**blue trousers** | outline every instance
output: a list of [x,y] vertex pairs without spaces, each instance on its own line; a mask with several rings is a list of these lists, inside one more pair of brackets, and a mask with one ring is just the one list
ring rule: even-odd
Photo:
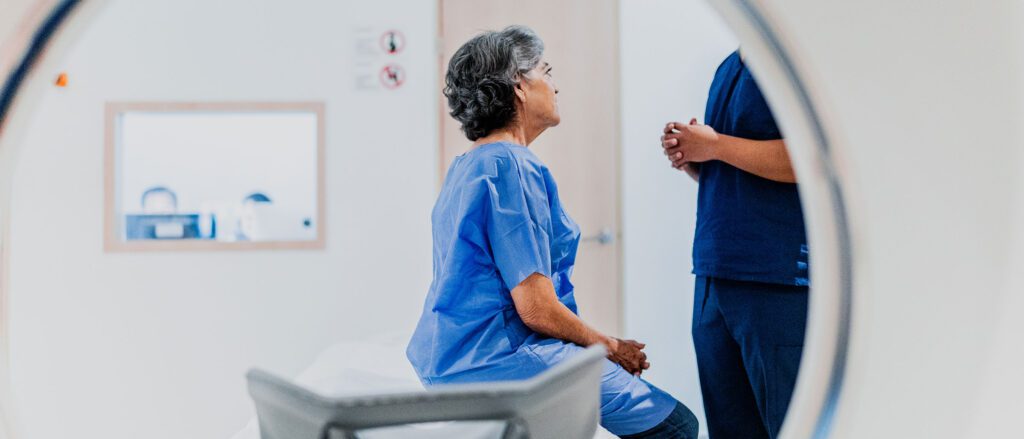
[[808,287],[739,281],[697,276],[692,330],[710,439],[773,439],[777,437],[793,392],[802,351],[807,315]]
[[641,433],[626,435],[619,435],[620,439],[697,439],[699,431],[699,423],[696,417],[685,405],[679,402],[669,416],[655,427]]

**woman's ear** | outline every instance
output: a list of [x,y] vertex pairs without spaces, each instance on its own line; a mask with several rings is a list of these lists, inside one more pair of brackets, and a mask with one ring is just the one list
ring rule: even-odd
[[526,103],[526,93],[522,85],[521,81],[514,84],[514,92],[518,101],[521,103]]

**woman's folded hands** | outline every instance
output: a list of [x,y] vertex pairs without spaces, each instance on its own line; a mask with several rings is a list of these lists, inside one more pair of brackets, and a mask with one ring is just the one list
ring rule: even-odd
[[600,343],[606,346],[608,353],[607,358],[623,367],[627,372],[638,376],[651,366],[644,351],[645,344],[632,340],[625,340],[605,335],[589,326],[567,307],[559,301],[549,277],[539,273],[533,273],[512,289],[511,294],[516,311],[525,325],[532,330],[540,334],[584,346]]
[[646,354],[642,350],[647,345],[633,340],[624,340],[613,337],[609,337],[605,344],[608,350],[608,359],[622,366],[627,371],[634,375],[639,376],[642,372],[650,367]]

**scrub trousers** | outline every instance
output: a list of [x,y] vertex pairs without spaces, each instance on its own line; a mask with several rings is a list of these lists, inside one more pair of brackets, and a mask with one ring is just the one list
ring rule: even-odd
[[772,439],[777,438],[793,392],[802,351],[807,317],[808,287],[731,280],[697,276],[692,331],[710,439]]

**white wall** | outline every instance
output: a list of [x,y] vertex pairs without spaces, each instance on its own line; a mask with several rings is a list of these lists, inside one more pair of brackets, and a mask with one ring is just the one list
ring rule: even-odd
[[703,424],[703,408],[690,329],[694,282],[691,254],[696,214],[696,184],[686,175],[669,167],[658,140],[665,123],[672,121],[688,122],[691,117],[703,118],[708,89],[717,66],[738,44],[715,12],[702,0],[632,0],[621,2],[621,28],[623,141],[622,145],[624,278],[625,326],[627,335],[646,343],[652,367],[645,375],[650,381],[670,392],[697,413]]
[[[10,340],[14,411],[21,438],[225,438],[243,425],[252,412],[242,375],[253,364],[294,375],[321,350],[337,341],[392,330],[410,331],[418,316],[431,273],[429,215],[435,193],[437,107],[434,3],[410,0],[395,2],[254,0],[147,2],[115,0],[102,10],[61,66],[71,76],[68,89],[51,88],[43,97],[14,176],[10,224]],[[327,249],[318,251],[105,254],[102,250],[103,104],[107,101],[236,101],[326,101]],[[402,29],[410,44],[397,60],[408,68],[408,84],[395,91],[356,89],[354,29],[365,26]],[[363,54],[357,61],[370,65],[385,61]],[[51,81],[55,72],[41,72],[37,81]]]

